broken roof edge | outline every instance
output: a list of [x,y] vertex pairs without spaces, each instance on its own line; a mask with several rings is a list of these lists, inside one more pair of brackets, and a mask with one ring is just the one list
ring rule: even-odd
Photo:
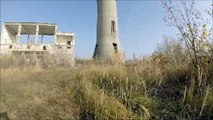
[[19,24],[24,24],[22,25],[27,24],[31,24],[34,25],[32,24],[41,25],[50,25],[57,26],[57,24],[55,23],[51,23],[37,22],[4,22],[4,25]]
[[72,32],[56,32],[56,35],[70,35],[74,36],[75,34]]

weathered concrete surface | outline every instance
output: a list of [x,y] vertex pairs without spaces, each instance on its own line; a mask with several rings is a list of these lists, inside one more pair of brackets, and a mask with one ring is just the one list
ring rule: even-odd
[[[74,44],[74,33],[66,32],[57,32],[57,24],[26,22],[5,22],[2,26],[1,40],[0,43],[1,54],[5,54],[9,55],[16,54],[21,55],[22,53],[27,54],[48,54],[58,56],[65,56],[71,59],[67,60],[70,62],[70,61],[74,63],[75,59]],[[26,37],[26,39],[25,43],[20,43],[22,35]],[[47,37],[51,36],[53,40],[45,39],[43,39],[44,36],[48,36]],[[54,41],[51,44],[50,41]]]
[[123,57],[119,40],[118,18],[117,15],[117,1],[115,0],[97,0],[98,11],[97,30],[97,40],[93,57],[96,58],[106,60],[122,60],[123,62]]

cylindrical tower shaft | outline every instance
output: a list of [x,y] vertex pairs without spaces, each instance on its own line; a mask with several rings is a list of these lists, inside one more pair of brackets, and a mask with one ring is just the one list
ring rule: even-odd
[[118,21],[117,12],[117,0],[97,0],[98,11],[97,22],[97,40],[94,54],[94,58],[103,59],[112,59],[110,60],[118,59],[122,58],[121,47],[120,48],[119,37]]

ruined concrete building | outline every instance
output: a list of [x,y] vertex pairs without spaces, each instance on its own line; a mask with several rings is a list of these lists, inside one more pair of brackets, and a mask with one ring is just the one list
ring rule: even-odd
[[37,56],[47,54],[56,56],[67,57],[69,61],[74,62],[75,57],[74,54],[74,33],[68,32],[58,32],[57,29],[57,25],[55,24],[44,23],[28,22],[5,22],[2,26],[1,40],[0,44],[1,50],[1,54],[10,54],[8,55],[15,54],[19,55],[22,54],[36,54]]
[[93,57],[95,58],[107,60],[119,60],[123,61],[123,57],[121,47],[119,40],[118,18],[117,15],[117,0],[97,0],[98,11],[97,24],[97,40]]

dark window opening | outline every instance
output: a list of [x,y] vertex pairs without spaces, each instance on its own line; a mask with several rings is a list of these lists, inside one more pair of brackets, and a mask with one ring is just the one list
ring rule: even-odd
[[12,49],[12,45],[11,46],[10,44],[9,49]]
[[115,21],[111,21],[111,32],[114,33],[115,31]]
[[71,47],[67,47],[67,49],[71,49]]
[[111,44],[113,45],[114,51],[116,54],[118,52],[118,48],[116,43]]
[[43,46],[43,50],[46,50],[47,49],[46,46]]
[[28,49],[30,49],[30,46],[27,46]]
[[67,45],[71,45],[71,41],[67,41]]

